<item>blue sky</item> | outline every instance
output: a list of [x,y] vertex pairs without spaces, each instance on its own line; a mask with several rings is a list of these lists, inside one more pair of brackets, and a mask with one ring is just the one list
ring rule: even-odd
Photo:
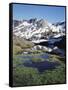
[[17,4],[13,4],[13,19],[19,20],[28,19],[34,18],[43,19],[47,20],[52,23],[61,21],[65,21],[65,7],[61,7],[49,6],[43,6],[29,5]]

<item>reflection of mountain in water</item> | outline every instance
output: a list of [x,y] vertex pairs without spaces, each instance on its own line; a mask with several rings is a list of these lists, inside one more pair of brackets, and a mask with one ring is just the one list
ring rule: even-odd
[[[37,55],[35,57],[27,54],[27,56],[17,56],[17,58],[24,58],[23,62],[24,64],[24,66],[28,67],[37,68],[39,72],[43,72],[45,70],[49,70],[54,69],[61,64],[57,61],[50,61],[46,60],[51,56],[49,54],[45,53],[41,54],[39,55],[41,56]],[[32,58],[36,58],[37,60],[37,58],[44,59],[44,61],[38,62],[36,62],[32,61]],[[21,65],[18,65],[18,67],[23,67],[22,63],[21,61]]]
[[48,70],[55,69],[57,65],[58,67],[59,63],[58,62],[54,62],[44,61],[42,62],[37,62],[39,63],[35,62],[29,63],[24,63],[24,66],[29,67],[37,68],[39,72],[43,72],[44,70]]

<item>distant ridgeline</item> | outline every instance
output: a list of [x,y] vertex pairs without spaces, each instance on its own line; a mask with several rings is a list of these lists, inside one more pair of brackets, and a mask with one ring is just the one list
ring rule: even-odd
[[30,40],[35,43],[46,41],[50,39],[51,38],[57,38],[65,35],[65,22],[61,22],[55,23],[52,24],[45,20],[41,19],[39,20],[35,18],[36,19],[24,20],[20,21],[16,20],[13,20],[13,31],[14,35],[15,35],[21,38],[26,38],[24,39]]

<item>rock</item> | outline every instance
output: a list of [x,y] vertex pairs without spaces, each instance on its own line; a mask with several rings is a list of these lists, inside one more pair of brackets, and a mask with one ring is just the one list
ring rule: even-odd
[[56,46],[62,49],[65,49],[66,47],[66,36],[63,36],[61,40],[57,42],[54,43],[54,46]]
[[41,50],[42,51],[43,50],[49,52],[53,51],[52,50],[51,48],[45,46],[37,45],[33,47],[32,50]]

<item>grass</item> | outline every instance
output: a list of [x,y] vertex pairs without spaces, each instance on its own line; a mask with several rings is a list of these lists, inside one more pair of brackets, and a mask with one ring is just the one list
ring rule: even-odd
[[51,71],[50,70],[43,72],[42,76],[42,80],[43,84],[60,84],[65,83],[65,67],[62,65],[60,66],[55,69]]
[[[32,56],[32,62],[39,62],[46,60],[42,58],[38,57],[44,52],[40,51],[36,50],[38,51],[34,51],[30,54],[26,54],[20,55],[22,54],[15,54],[22,50],[23,53],[23,49],[22,49],[18,46],[16,47],[15,45],[15,50],[17,51],[14,51],[15,55],[14,53],[13,60],[13,86],[24,86],[39,85],[54,84],[60,84],[65,83],[65,65],[64,61],[65,59],[64,58],[57,55],[52,55],[50,54],[48,59],[46,59],[47,60],[53,62],[57,61],[61,63],[60,66],[57,66],[56,69],[51,70],[47,70],[41,73],[36,69],[38,68],[26,67],[24,66],[23,61],[24,60],[26,60],[22,57],[23,58],[18,58],[18,56]],[[22,65],[22,67],[19,67],[19,65]]]
[[40,85],[53,84],[60,84],[65,83],[65,68],[62,64],[62,66],[55,68],[57,69],[52,70],[48,70],[43,72],[44,73],[39,73],[37,69],[36,68],[32,68],[28,67],[30,68],[27,67],[23,67],[25,66],[21,67],[15,67],[17,68],[13,70],[13,86],[27,86],[36,85]]
[[25,67],[21,68],[18,67],[14,70],[13,77],[14,82],[13,80],[13,86],[26,86],[33,85],[42,84],[40,83],[39,74],[37,73],[40,73],[36,70],[38,69],[29,68]]
[[33,57],[32,60],[32,62],[41,62],[45,60],[43,58],[39,58]]
[[64,63],[66,62],[65,59],[65,57],[58,57],[59,60]]
[[13,45],[13,55],[21,54],[23,50],[22,50],[20,46]]
[[18,58],[15,56],[13,58],[13,66],[14,68],[17,67],[17,66],[22,64],[23,63],[22,60],[24,59]]
[[21,54],[23,52],[24,52],[25,49],[28,49],[33,47],[35,45],[33,43],[24,39],[14,36],[13,39],[13,53],[14,55]]
[[49,57],[49,61],[56,61],[60,62],[60,60],[61,56],[55,55],[50,55]]

